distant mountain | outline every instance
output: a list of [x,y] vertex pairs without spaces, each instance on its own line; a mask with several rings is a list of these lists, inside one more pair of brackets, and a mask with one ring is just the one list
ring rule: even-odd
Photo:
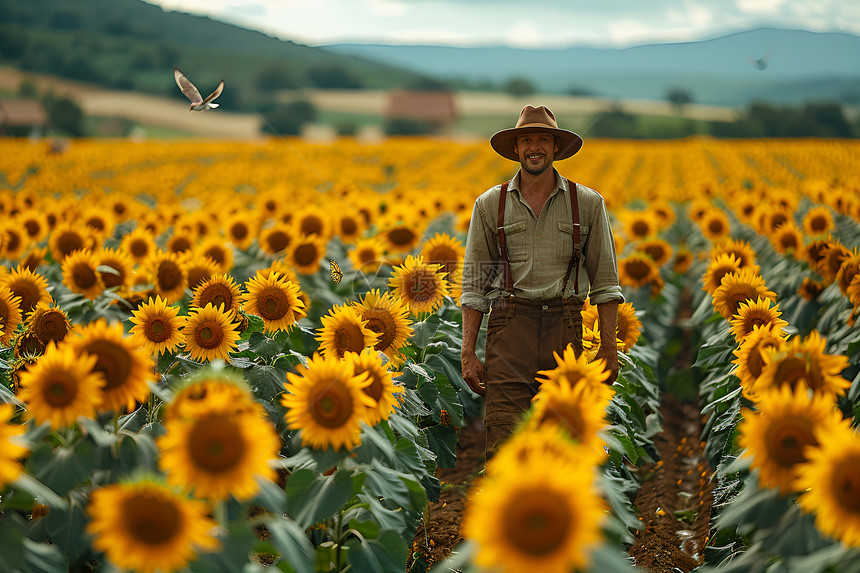
[[198,87],[214,86],[224,78],[227,87],[219,100],[227,109],[249,109],[271,100],[272,94],[278,90],[305,87],[325,87],[385,89],[404,86],[423,79],[419,73],[387,64],[294,43],[201,16],[169,11],[140,0],[0,0],[0,64],[31,71],[49,73],[114,89],[134,90],[184,99],[173,80],[173,65],[179,66]]
[[[860,98],[860,36],[842,33],[829,33],[761,28],[713,39],[695,42],[646,45],[621,49],[578,47],[559,49],[521,49],[506,47],[486,47],[466,48],[432,46],[338,44],[324,47],[331,52],[359,57],[409,69],[435,77],[501,84],[513,77],[529,79],[541,93],[590,92],[604,97],[664,99],[669,88],[687,89],[695,102],[718,105],[744,105],[759,98],[788,104],[825,99],[856,103]],[[767,62],[765,69],[758,70],[753,63],[760,58]]]

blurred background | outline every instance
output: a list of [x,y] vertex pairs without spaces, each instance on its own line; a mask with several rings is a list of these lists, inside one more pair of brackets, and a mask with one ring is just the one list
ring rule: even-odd
[[[857,137],[860,133],[860,12],[857,2],[817,0],[657,0],[648,3],[610,0],[597,7],[578,1],[548,0],[535,7],[504,0],[318,0],[313,2],[288,0],[0,0],[0,135],[77,137],[212,137],[251,140],[275,134],[325,142],[341,135],[374,141],[389,135],[429,135],[461,139],[482,138],[512,125],[524,104],[548,104],[562,125],[587,137],[666,138],[706,135],[721,137]],[[177,65],[206,97],[223,78],[226,85],[217,111],[191,113],[172,76]]]

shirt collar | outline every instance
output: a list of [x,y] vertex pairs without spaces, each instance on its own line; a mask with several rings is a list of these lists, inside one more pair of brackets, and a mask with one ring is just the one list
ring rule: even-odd
[[[559,192],[564,192],[569,190],[567,183],[557,170],[553,167],[553,172],[555,176],[555,190],[549,195],[551,197]],[[520,174],[522,170],[520,169],[511,180],[509,186],[509,190],[514,191],[521,196],[520,191],[518,187],[520,179]]]

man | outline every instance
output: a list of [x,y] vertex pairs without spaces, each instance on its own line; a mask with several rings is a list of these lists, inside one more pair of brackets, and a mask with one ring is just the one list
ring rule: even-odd
[[[600,329],[599,357],[605,360],[610,385],[617,377],[616,323],[618,303],[624,301],[618,278],[614,241],[603,199],[596,191],[560,177],[552,162],[570,157],[582,147],[582,138],[573,132],[559,129],[552,111],[543,106],[525,106],[514,128],[495,133],[489,142],[497,153],[522,165],[514,178],[481,194],[475,202],[466,245],[462,299],[463,320],[462,373],[471,390],[485,397],[485,424],[487,431],[487,458],[512,433],[539,388],[535,381],[536,371],[556,368],[553,351],[561,353],[571,342],[578,355],[582,350],[582,304],[587,297],[597,306]],[[484,313],[489,313],[484,365],[476,356],[476,341]]]

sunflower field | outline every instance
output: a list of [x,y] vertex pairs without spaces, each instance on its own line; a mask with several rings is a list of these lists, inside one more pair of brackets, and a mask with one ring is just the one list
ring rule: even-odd
[[[618,316],[619,378],[610,386],[597,355],[601,331],[595,306],[583,308],[584,352],[559,351],[556,368],[539,373],[540,390],[516,433],[484,467],[481,459],[465,479],[447,480],[465,462],[464,443],[479,431],[483,399],[470,392],[460,372],[461,318],[459,303],[466,232],[477,195],[515,174],[515,165],[497,156],[487,144],[404,138],[366,145],[346,138],[327,145],[281,139],[258,143],[76,140],[63,150],[46,142],[0,139],[0,571],[391,572],[753,571],[860,572],[860,374],[860,173],[860,142],[841,140],[589,140],[581,153],[555,165],[564,176],[600,191],[610,209],[624,297]],[[453,515],[453,535],[443,536],[441,516]]]

